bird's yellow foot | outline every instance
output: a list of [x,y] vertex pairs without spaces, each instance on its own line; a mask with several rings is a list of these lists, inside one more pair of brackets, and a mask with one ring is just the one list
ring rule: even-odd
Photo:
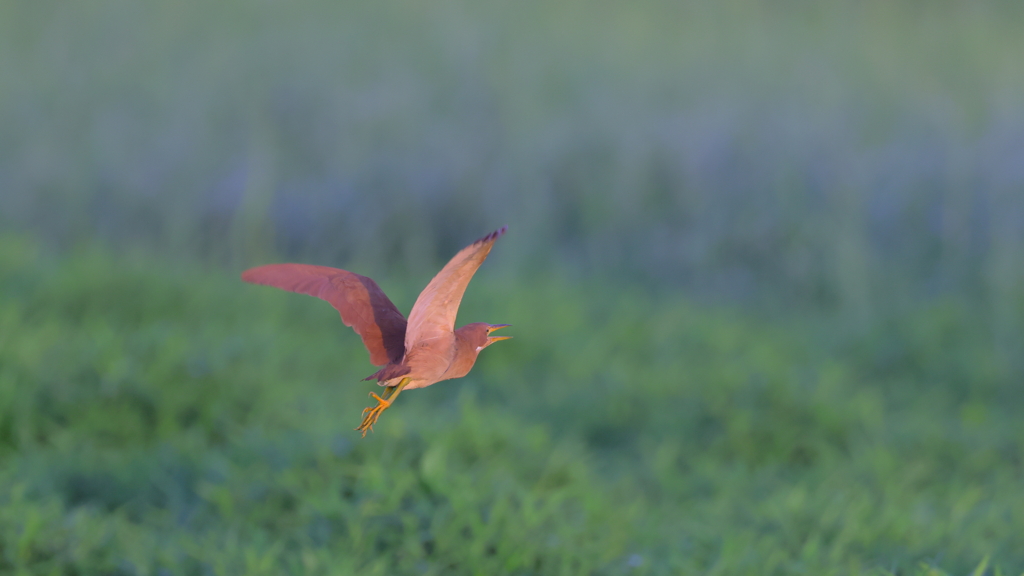
[[387,387],[383,397],[371,392],[370,395],[378,401],[377,406],[365,408],[362,413],[363,419],[361,423],[355,430],[362,432],[362,437],[365,437],[367,432],[372,430],[374,425],[377,421],[383,411],[390,407],[393,401],[408,383],[409,379],[405,377],[398,385]]
[[367,431],[372,431],[373,426],[377,421],[383,411],[390,407],[391,402],[371,392],[370,395],[378,401],[378,406],[364,408],[362,413],[363,419],[361,423],[355,430],[362,432],[362,436],[365,437]]

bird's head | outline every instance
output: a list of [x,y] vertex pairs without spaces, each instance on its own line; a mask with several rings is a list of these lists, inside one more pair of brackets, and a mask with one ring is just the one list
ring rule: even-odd
[[511,336],[490,336],[492,332],[511,325],[505,324],[494,325],[485,323],[473,323],[462,327],[457,330],[458,335],[468,343],[477,353],[495,342],[511,338]]

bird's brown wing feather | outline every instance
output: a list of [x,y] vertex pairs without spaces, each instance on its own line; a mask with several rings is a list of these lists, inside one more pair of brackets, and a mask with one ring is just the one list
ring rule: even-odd
[[504,234],[508,227],[504,227],[476,241],[459,252],[438,272],[418,297],[410,313],[405,339],[406,349],[411,351],[416,344],[440,338],[444,341],[451,340],[457,313],[464,293],[473,275],[486,258],[497,238]]
[[256,284],[267,285],[294,292],[310,295],[329,302],[339,313],[345,325],[352,327],[361,338],[370,355],[371,363],[380,366],[392,362],[397,363],[401,361],[405,351],[404,344],[407,322],[401,313],[372,279],[344,270],[322,266],[299,264],[270,264],[246,270],[241,276],[244,281]]

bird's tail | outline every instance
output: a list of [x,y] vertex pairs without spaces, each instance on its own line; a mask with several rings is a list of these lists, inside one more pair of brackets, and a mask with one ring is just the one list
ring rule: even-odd
[[395,364],[389,363],[373,374],[363,379],[363,381],[367,381],[376,379],[382,385],[390,380],[398,378],[407,374],[411,371],[411,367],[399,364]]

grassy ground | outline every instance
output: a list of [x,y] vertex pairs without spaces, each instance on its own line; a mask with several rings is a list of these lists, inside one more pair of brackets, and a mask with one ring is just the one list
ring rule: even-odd
[[[0,559],[4,572],[28,574],[964,574],[976,568],[1014,576],[1024,570],[1024,422],[1018,417],[1024,402],[1011,366],[1002,364],[968,311],[953,302],[937,303],[875,335],[850,340],[802,322],[767,326],[730,311],[698,309],[681,297],[649,295],[634,288],[584,287],[564,280],[500,281],[486,268],[471,288],[460,321],[512,322],[515,338],[487,350],[470,377],[404,395],[366,440],[353,431],[372,385],[356,381],[372,370],[356,338],[323,302],[242,284],[233,273],[84,249],[63,257],[44,256],[31,241],[11,237],[0,242]],[[412,299],[396,289],[401,309]]]

